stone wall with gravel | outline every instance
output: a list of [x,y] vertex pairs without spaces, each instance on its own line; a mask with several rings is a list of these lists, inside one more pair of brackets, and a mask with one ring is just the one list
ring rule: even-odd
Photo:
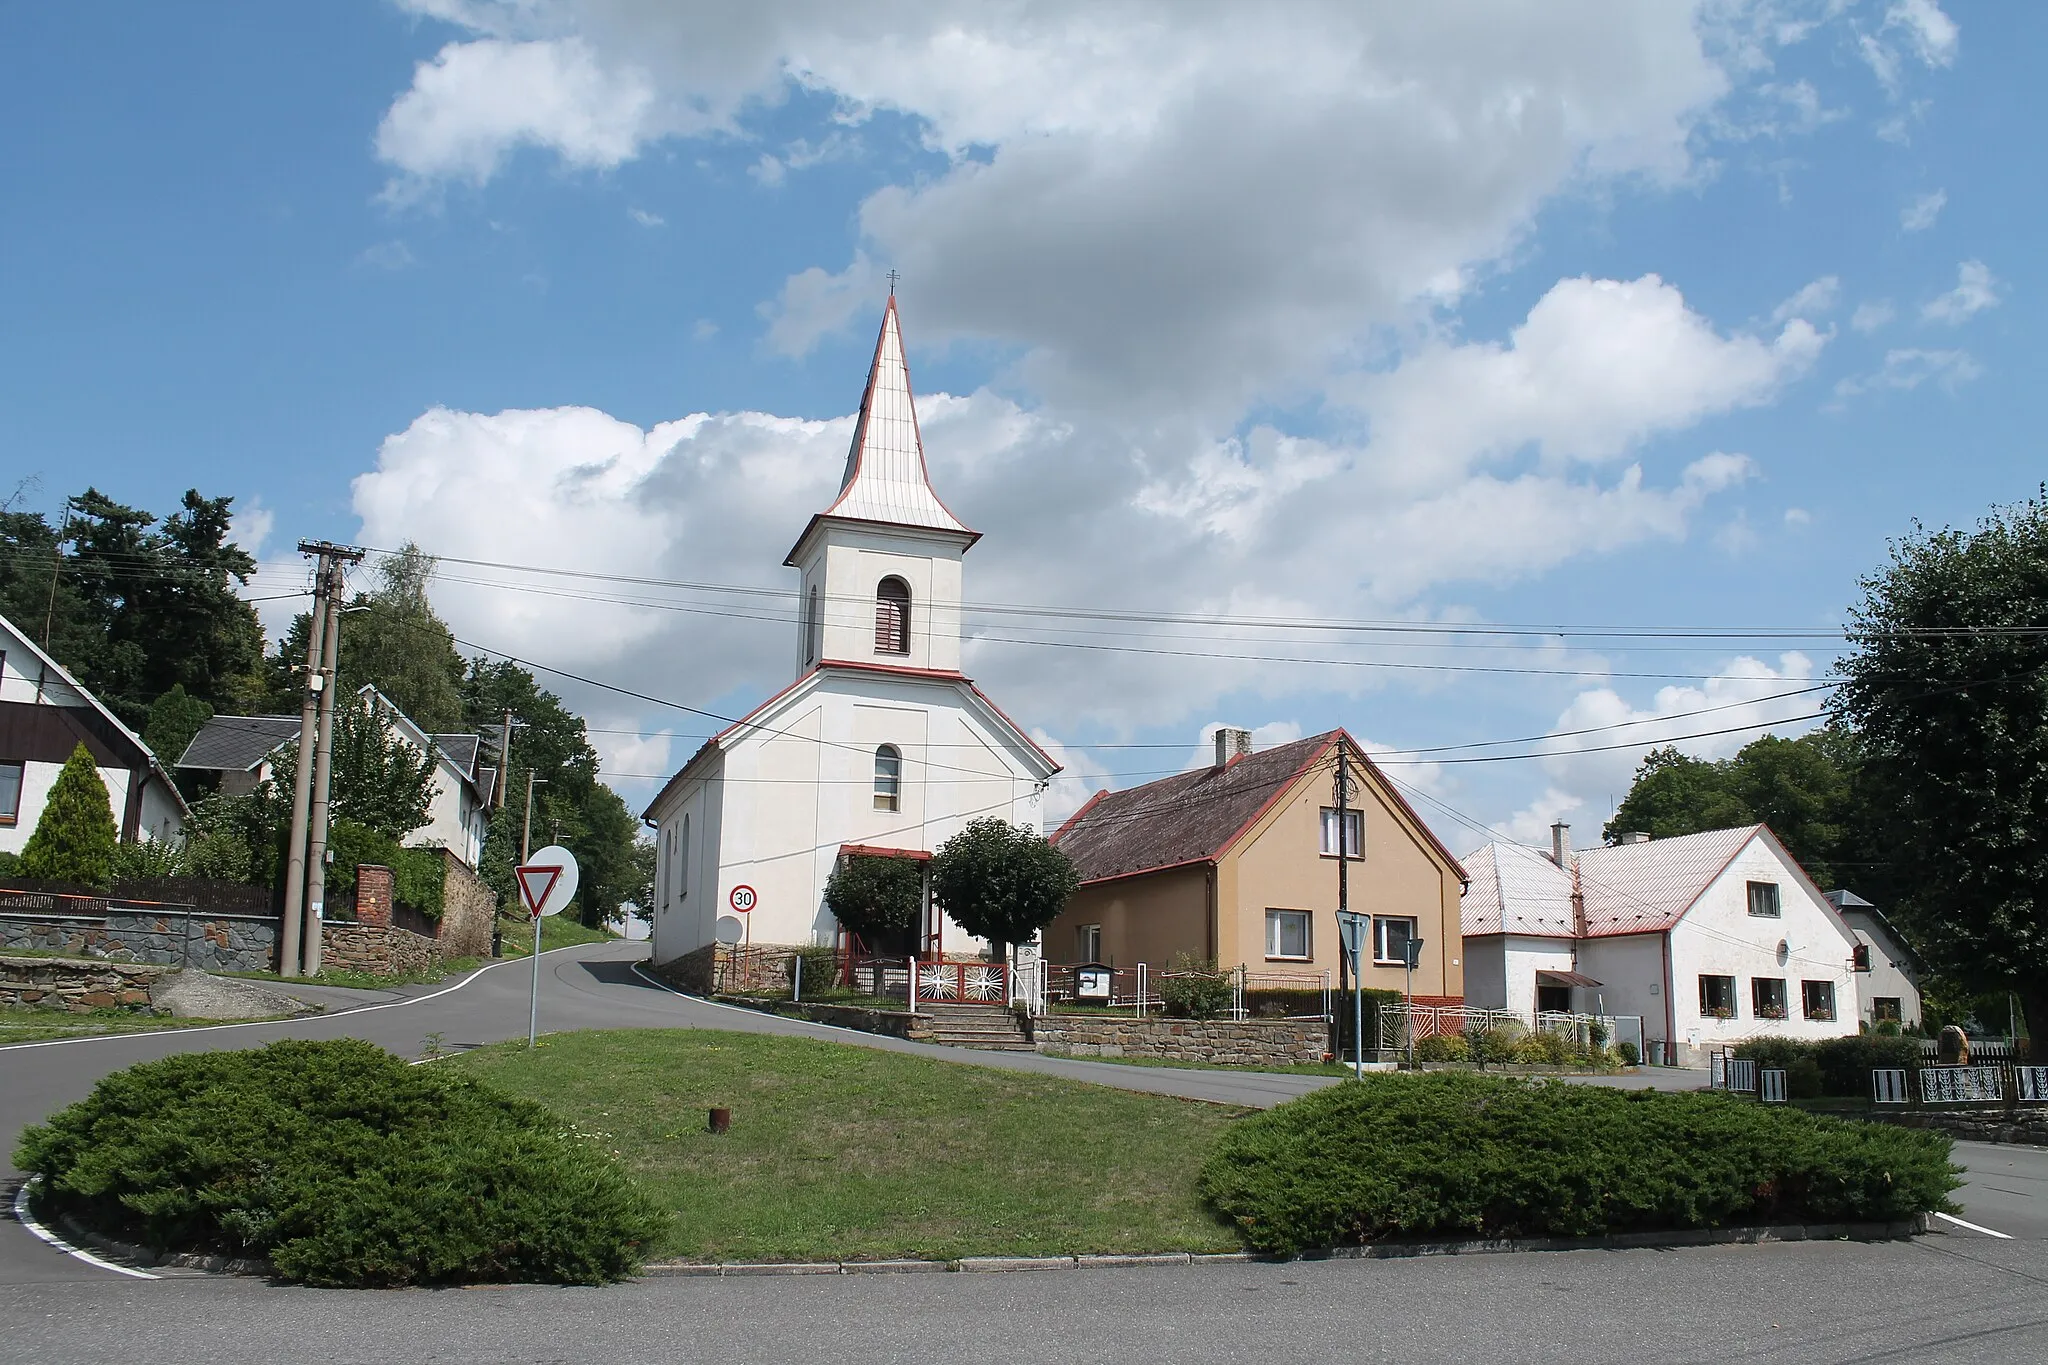
[[1328,1048],[1328,1028],[1322,1021],[1263,1020],[1225,1021],[1053,1014],[1032,1023],[1034,1042],[1040,1052],[1080,1057],[1101,1056],[1143,1057],[1231,1065],[1277,1065],[1322,1061]]
[[321,946],[323,971],[353,971],[379,976],[400,976],[427,973],[438,966],[442,956],[435,940],[395,926],[329,922],[323,924]]
[[106,961],[87,962],[0,954],[0,1008],[38,1008],[83,1013],[96,1009],[121,1008],[141,1012],[151,1011],[151,988],[164,979],[177,974],[173,967]]
[[210,971],[267,971],[274,967],[277,949],[278,923],[277,916],[233,914],[215,911],[188,911],[185,907],[113,903],[101,914],[79,915],[0,912],[0,950],[25,949],[120,961],[195,967]]
[[2011,1111],[1996,1109],[1985,1111],[1913,1111],[1904,1113],[1875,1115],[1881,1120],[1912,1127],[1935,1129],[1955,1138],[1994,1143],[2014,1143],[2048,1146],[2048,1107],[2024,1106]]

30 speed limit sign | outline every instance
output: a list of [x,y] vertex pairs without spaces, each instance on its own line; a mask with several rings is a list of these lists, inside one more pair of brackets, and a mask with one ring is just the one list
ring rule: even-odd
[[750,885],[740,884],[733,887],[729,895],[729,905],[733,911],[744,914],[750,912],[756,906],[757,894]]

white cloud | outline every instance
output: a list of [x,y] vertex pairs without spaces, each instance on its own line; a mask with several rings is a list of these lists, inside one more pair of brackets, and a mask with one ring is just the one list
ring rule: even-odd
[[1920,232],[1932,227],[1945,205],[1947,198],[1945,190],[1937,190],[1919,196],[1901,212],[1901,227],[1908,232]]
[[231,514],[225,539],[253,556],[260,557],[275,527],[275,514],[257,498],[241,499]]
[[1805,509],[1796,507],[1790,507],[1784,510],[1783,517],[1786,526],[1798,527],[1810,524],[1812,520],[1811,514]]
[[1959,324],[1977,313],[1996,306],[2000,301],[1999,282],[1981,261],[1968,260],[1958,266],[1958,283],[1955,288],[1929,301],[1921,310],[1922,320],[1952,325]]
[[645,227],[652,228],[664,226],[666,221],[664,217],[656,213],[636,207],[629,207],[628,212],[629,218],[638,225]]
[[1880,300],[1861,303],[1854,311],[1850,319],[1851,328],[1860,333],[1874,332],[1891,322],[1895,316],[1895,308],[1889,301]]
[[716,336],[720,330],[717,323],[708,318],[699,318],[692,327],[692,338],[698,341],[707,341]]
[[416,263],[416,259],[408,246],[403,240],[394,239],[374,244],[360,252],[355,259],[358,266],[387,271],[397,271],[405,269]]
[[1912,390],[1931,380],[1949,392],[1982,374],[1980,365],[1966,351],[1910,348],[1897,348],[1887,352],[1882,366],[1876,373],[1845,378],[1837,383],[1834,391],[1838,400],[1877,390]]
[[1828,314],[1836,307],[1840,292],[1840,281],[1837,276],[1830,275],[1819,278],[1802,287],[1778,306],[1771,315],[1773,325],[1781,325],[1795,318],[1810,320]]
[[1888,12],[1883,26],[1887,31],[1896,28],[1904,30],[1918,57],[1928,66],[1947,67],[1953,63],[1959,44],[1959,28],[1944,12],[1937,0],[1896,0]]

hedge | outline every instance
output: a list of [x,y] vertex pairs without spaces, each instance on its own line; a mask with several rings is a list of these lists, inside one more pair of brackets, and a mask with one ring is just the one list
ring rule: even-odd
[[1226,1132],[1199,1176],[1199,1190],[1257,1251],[1282,1254],[1397,1237],[1568,1236],[1810,1222],[1894,1221],[1951,1206],[1945,1196],[1959,1184],[1947,1137],[1926,1131],[1850,1122],[1703,1093],[1672,1094],[1450,1072],[1352,1080],[1241,1121]]
[[319,1285],[374,1286],[481,1281],[608,1282],[635,1272],[642,1249],[661,1229],[661,1215],[603,1151],[544,1108],[442,1068],[410,1066],[366,1041],[280,1042],[255,1051],[184,1054],[110,1074],[83,1100],[23,1133],[13,1160],[39,1178],[38,1207],[72,1215],[91,1229],[158,1250],[267,1258],[282,1279]]
[[1764,1065],[1792,1069],[1800,1062],[1809,1061],[1819,1070],[1818,1094],[1867,1099],[1871,1093],[1871,1072],[1876,1069],[1915,1069],[1922,1064],[1922,1051],[1919,1039],[1871,1034],[1859,1034],[1814,1041],[1770,1037],[1751,1039],[1736,1044],[1734,1056],[1754,1060]]

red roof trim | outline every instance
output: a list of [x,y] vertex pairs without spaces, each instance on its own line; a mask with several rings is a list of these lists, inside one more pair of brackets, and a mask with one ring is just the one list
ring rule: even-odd
[[1393,783],[1347,732],[1338,731],[1357,754],[1367,771],[1378,780],[1383,790],[1422,833],[1439,855],[1446,860],[1461,882],[1468,885],[1471,879],[1461,862],[1443,843],[1426,821],[1422,819]]
[[1050,837],[1048,842],[1056,845],[1061,837],[1109,794],[1107,789],[1101,789],[1092,794],[1082,806],[1072,813]]
[[1110,874],[1083,880],[1080,886],[1092,886],[1136,877],[1147,876],[1174,870],[1179,870],[1191,867],[1212,865],[1216,863],[1218,855],[1200,856],[1172,863]]
[[[1241,838],[1279,804],[1292,793],[1305,773],[1317,763],[1335,742],[1333,737],[1330,741],[1315,748],[1286,781],[1277,785],[1272,795],[1234,832],[1207,855],[1206,861],[1219,860]],[[1332,732],[1333,736],[1342,732]]]
[[911,850],[860,844],[841,844],[839,851],[841,857],[854,856],[888,858],[924,862],[932,860],[933,854],[927,850]]

